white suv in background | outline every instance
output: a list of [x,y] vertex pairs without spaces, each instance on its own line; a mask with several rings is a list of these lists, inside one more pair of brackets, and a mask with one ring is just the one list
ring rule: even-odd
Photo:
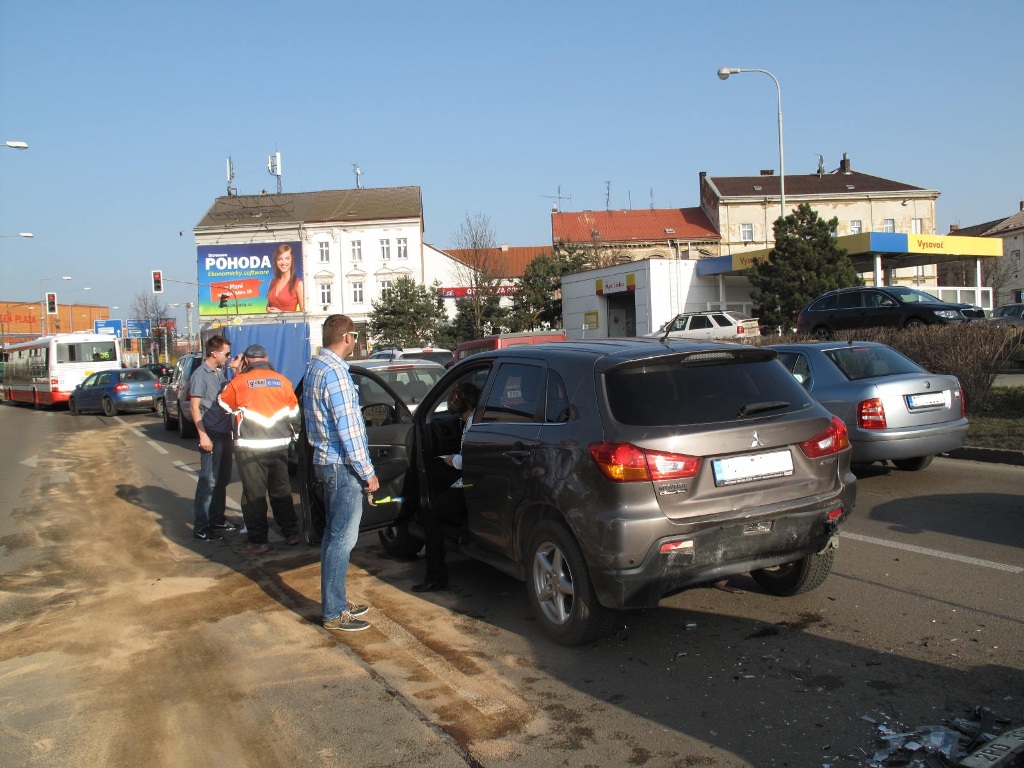
[[681,313],[669,321],[656,332],[645,334],[646,337],[660,338],[719,339],[738,341],[760,335],[759,320],[737,311],[716,311]]
[[[372,360],[427,360],[446,366],[454,360],[454,353],[450,350],[437,347],[409,347],[405,348],[391,347],[377,348],[367,359]],[[358,364],[357,360],[350,361]]]

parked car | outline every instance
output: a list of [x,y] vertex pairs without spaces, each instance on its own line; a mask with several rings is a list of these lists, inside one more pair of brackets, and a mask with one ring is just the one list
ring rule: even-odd
[[494,335],[458,343],[454,352],[454,362],[457,362],[476,353],[515,346],[530,345],[554,341],[564,341],[567,337],[565,330],[561,329],[553,330],[531,331],[524,332]]
[[645,334],[645,337],[672,338],[740,340],[760,335],[759,320],[737,311],[704,311],[679,314],[665,324],[656,332]]
[[352,363],[359,368],[372,371],[390,386],[401,398],[412,413],[433,385],[443,376],[445,369],[443,365],[431,361],[415,359],[394,361],[379,359],[369,359]]
[[118,369],[95,372],[88,376],[70,394],[68,402],[69,411],[73,415],[94,411],[100,411],[112,417],[129,410],[147,409],[153,411],[157,410],[156,402],[162,397],[162,384],[152,371],[140,368]]
[[772,345],[782,362],[815,399],[845,421],[853,448],[853,462],[891,461],[898,469],[914,471],[928,467],[934,455],[957,449],[964,444],[968,429],[964,400],[960,384],[955,376],[933,374],[885,344],[866,342],[819,342]]
[[174,366],[169,363],[151,363],[138,366],[141,368],[152,371],[158,378],[166,376],[170,376],[174,369]]
[[823,339],[831,338],[835,332],[870,327],[912,328],[926,325],[959,323],[984,319],[984,310],[974,305],[944,302],[921,290],[900,286],[878,286],[845,288],[827,292],[810,303],[798,313],[797,332],[816,336]]
[[379,359],[388,360],[422,359],[436,362],[444,366],[452,362],[454,356],[451,350],[435,347],[408,347],[404,348],[394,347],[382,347],[374,350],[368,359],[375,360]]
[[195,437],[197,433],[192,419],[187,390],[188,381],[194,371],[203,362],[203,355],[198,352],[189,352],[179,358],[164,387],[164,394],[158,407],[166,430],[171,431],[176,429],[181,438]]
[[999,306],[994,309],[991,316],[987,318],[989,322],[1002,327],[1024,328],[1024,303],[1019,303]]
[[[473,355],[452,367],[412,413],[371,371],[353,365],[380,490],[363,503],[362,531],[379,529],[382,544],[392,555],[415,555],[423,545],[421,514],[455,479],[440,457],[459,451],[462,428],[458,414],[447,412],[447,393],[458,383],[471,380],[483,393],[461,449],[468,519],[447,531],[453,547],[525,582],[534,614],[546,635],[565,645],[581,644],[611,629],[618,609],[655,607],[662,598],[692,586],[747,572],[771,595],[793,595],[820,586],[832,568],[838,527],[854,509],[855,491],[846,426],[810,396],[767,349],[735,344],[644,339],[604,339],[518,347]],[[303,438],[300,483],[305,537],[316,544],[323,529],[322,497]]]

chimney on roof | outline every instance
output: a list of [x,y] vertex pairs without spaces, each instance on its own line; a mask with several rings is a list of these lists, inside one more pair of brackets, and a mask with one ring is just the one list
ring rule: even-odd
[[1020,201],[1019,205],[1021,211],[1024,211],[1024,201]]
[[761,176],[773,176],[774,174],[774,170],[772,169],[763,169],[759,172]]
[[951,234],[959,230],[959,225],[957,224],[950,224],[949,229],[950,234]]
[[509,250],[509,245],[506,243],[502,243],[499,249],[503,252],[508,252]]
[[844,151],[840,167],[840,172],[847,175],[852,173],[851,166],[851,162],[848,157],[848,153]]

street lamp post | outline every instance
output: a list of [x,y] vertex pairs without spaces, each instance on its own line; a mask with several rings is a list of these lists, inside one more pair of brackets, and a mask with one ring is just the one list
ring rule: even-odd
[[69,281],[73,278],[69,276],[59,276],[61,277],[41,278],[39,281],[39,287],[41,299],[40,301],[42,313],[41,314],[41,335],[45,336],[48,328],[48,324],[46,310],[46,297],[43,289],[45,282],[57,280],[64,280]]
[[0,235],[0,237],[7,238],[19,237],[20,238],[33,238],[34,234],[30,232],[20,232],[20,233],[5,235]]
[[[74,333],[74,306],[73,302],[69,302],[69,332]],[[71,289],[68,293],[69,295],[74,292],[79,291],[90,291],[92,287],[85,287],[81,288]]]
[[777,88],[778,106],[778,134],[780,165],[780,201],[782,218],[786,216],[785,192],[784,148],[783,137],[783,117],[781,97],[781,87],[776,77],[769,71],[763,69],[729,68],[722,68],[718,70],[717,75],[722,80],[727,80],[730,75],[747,72],[756,72],[765,74],[773,80]]
[[10,148],[24,150],[29,148],[28,143],[23,141],[5,141],[5,146]]

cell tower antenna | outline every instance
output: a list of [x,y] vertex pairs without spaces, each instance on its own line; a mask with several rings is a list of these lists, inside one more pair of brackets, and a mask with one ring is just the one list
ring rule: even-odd
[[237,195],[237,190],[233,185],[235,174],[232,157],[228,156],[226,163],[227,187],[227,196],[233,196]]
[[556,196],[544,195],[541,196],[545,198],[555,200],[552,204],[552,212],[555,213],[559,211],[561,201],[564,200],[571,201],[571,194],[564,196],[561,193],[561,186],[558,184]]
[[362,189],[360,178],[363,172],[362,171],[358,164],[353,163],[352,166],[356,181],[356,189]]
[[277,184],[277,194],[282,194],[282,179],[281,156],[281,152],[276,152],[273,154],[268,156],[267,164],[268,172],[271,174],[276,176]]

